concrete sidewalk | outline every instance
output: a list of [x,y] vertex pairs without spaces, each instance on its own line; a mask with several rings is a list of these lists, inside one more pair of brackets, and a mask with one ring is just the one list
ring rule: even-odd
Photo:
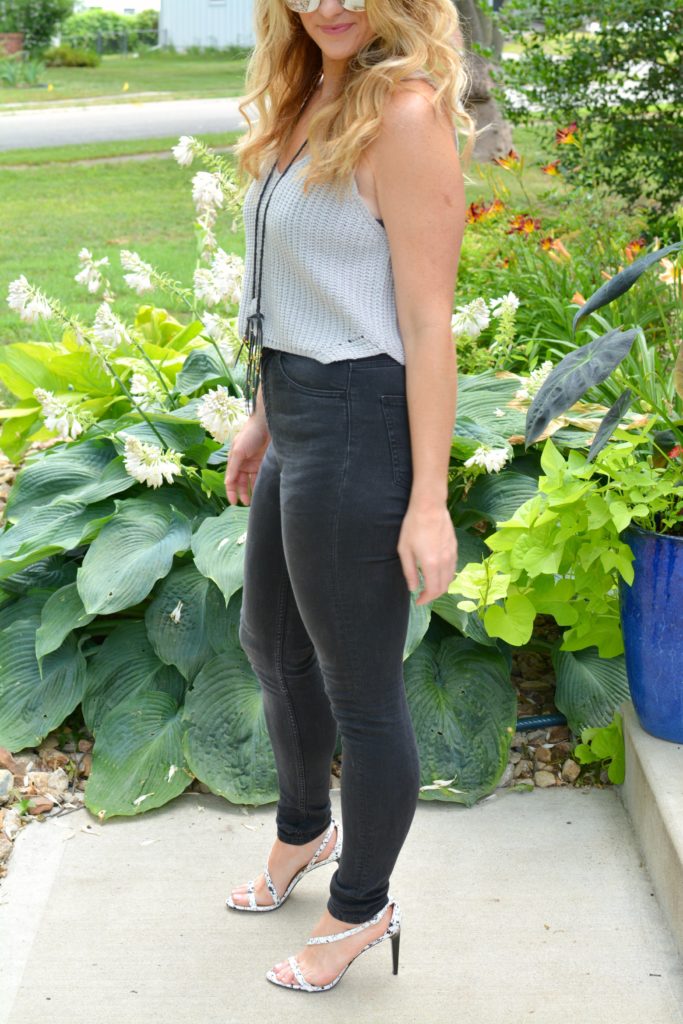
[[[322,868],[305,878],[281,911],[261,916],[228,911],[223,903],[231,887],[260,871],[274,834],[274,804],[247,814],[218,797],[189,794],[136,819],[115,819],[102,826],[86,809],[29,826],[17,838],[7,877],[0,887],[0,1024],[70,1024],[81,1019],[97,1024],[147,1024],[269,1024],[354,1021],[360,1024],[552,1024],[569,1019],[607,1024],[683,1024],[683,966],[635,844],[630,822],[617,788],[582,790],[565,787],[523,793],[500,790],[472,808],[421,801],[392,879],[392,893],[402,906],[403,922],[399,974],[392,976],[389,941],[359,957],[337,988],[323,995],[282,990],[265,981],[265,969],[300,948],[325,904],[330,874]],[[340,791],[332,792],[334,814],[340,816]]]

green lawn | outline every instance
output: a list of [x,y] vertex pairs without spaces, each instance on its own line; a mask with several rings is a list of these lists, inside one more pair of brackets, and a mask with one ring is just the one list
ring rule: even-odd
[[[184,320],[186,312],[161,293],[138,296],[125,287],[118,250],[130,248],[161,270],[189,286],[196,261],[191,180],[199,165],[181,169],[169,152],[178,138],[142,140],[0,153],[0,195],[11,197],[11,202],[0,203],[0,237],[12,243],[0,246],[0,343],[45,336],[43,327],[24,323],[6,304],[8,284],[21,274],[90,323],[101,299],[92,296],[72,278],[79,271],[78,252],[85,245],[98,258],[107,255],[111,264],[109,276],[117,295],[116,308],[121,316],[131,318],[140,302],[152,301],[164,306]],[[515,129],[515,145],[531,166],[552,157],[539,151],[537,139],[531,129]],[[218,232],[220,245],[243,254],[243,235],[230,235],[228,217],[223,216]],[[469,173],[475,183],[467,186],[468,201],[491,198],[489,189],[478,179],[479,165],[473,164]],[[116,162],[108,158],[124,154],[167,151],[167,159]],[[238,132],[200,136],[209,146],[229,146],[238,136]],[[553,183],[537,169],[530,174],[527,185],[536,191]],[[520,195],[513,176],[501,171],[502,180],[510,184],[513,195]],[[73,165],[73,161],[86,158],[97,161],[91,165]],[[11,165],[31,163],[16,170]]]
[[[41,77],[40,87],[23,86],[12,88],[0,85],[0,104],[15,103],[37,103],[48,105],[56,101],[120,95],[124,99],[127,94],[152,91],[166,93],[168,99],[203,97],[239,96],[243,88],[246,58],[212,54],[180,54],[160,52],[137,56],[105,55],[99,67],[91,68],[47,67]],[[124,91],[125,82],[129,88]]]

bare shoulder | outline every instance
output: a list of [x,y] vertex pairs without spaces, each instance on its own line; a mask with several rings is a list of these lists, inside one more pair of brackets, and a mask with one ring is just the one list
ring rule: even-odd
[[419,158],[420,154],[440,152],[444,155],[458,150],[455,144],[455,128],[450,118],[434,106],[433,99],[436,88],[431,82],[422,77],[403,81],[386,100],[382,113],[381,127],[373,146],[374,162],[390,166],[396,162]]

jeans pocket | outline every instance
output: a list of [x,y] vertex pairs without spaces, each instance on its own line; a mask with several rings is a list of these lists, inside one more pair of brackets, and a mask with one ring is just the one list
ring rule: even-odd
[[409,489],[412,485],[412,457],[407,398],[406,395],[390,394],[380,395],[383,414],[388,438],[392,461],[393,481],[399,486]]
[[279,365],[282,376],[290,387],[305,394],[326,397],[341,397],[346,395],[348,375],[348,368],[346,362],[323,363],[311,357],[280,351],[279,356]]

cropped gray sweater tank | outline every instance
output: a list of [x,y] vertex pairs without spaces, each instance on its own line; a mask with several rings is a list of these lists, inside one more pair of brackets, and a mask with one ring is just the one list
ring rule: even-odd
[[[316,184],[304,195],[302,180],[309,153],[294,162],[284,178],[276,166],[262,202],[262,210],[276,182],[278,186],[269,205],[263,260],[261,308],[264,317],[262,345],[314,358],[323,363],[387,352],[403,365],[406,357],[398,324],[390,251],[385,229],[365,205],[353,176],[350,187],[344,191],[326,184]],[[251,289],[254,271],[255,216],[259,193],[267,177],[267,172],[252,182],[244,198],[245,254],[244,286],[238,316],[238,333],[243,338],[248,316],[257,310]]]

